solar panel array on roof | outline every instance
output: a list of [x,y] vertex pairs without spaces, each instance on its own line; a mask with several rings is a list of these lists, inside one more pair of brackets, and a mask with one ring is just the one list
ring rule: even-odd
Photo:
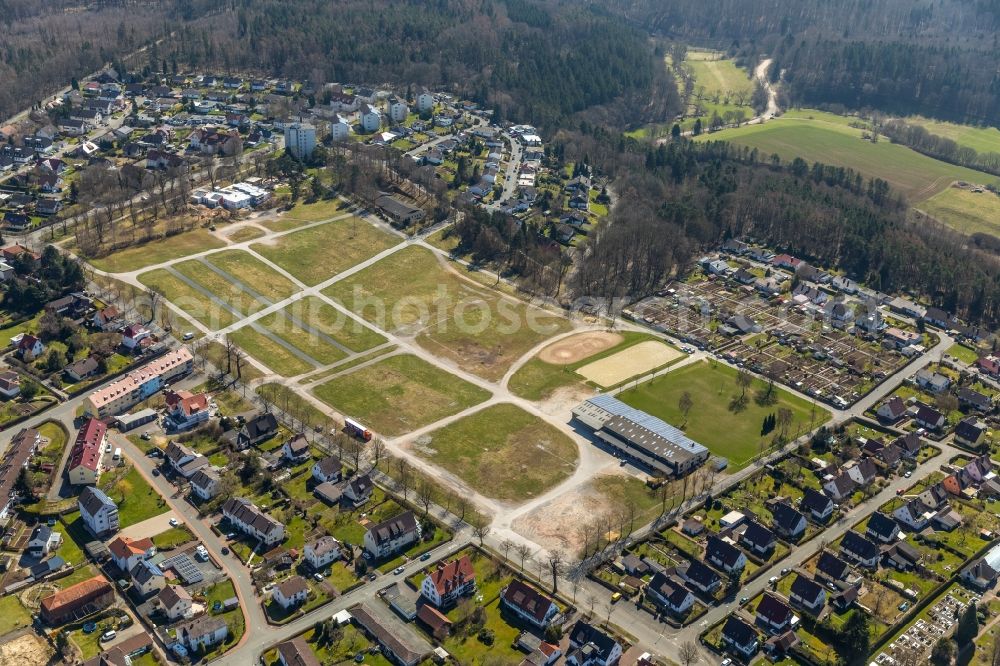
[[679,447],[684,449],[693,454],[700,454],[707,453],[708,449],[702,445],[692,440],[677,428],[652,415],[632,407],[610,395],[598,395],[585,402],[607,412],[612,416],[619,416],[624,418]]
[[198,583],[204,580],[203,574],[195,562],[185,553],[180,554],[164,560],[159,565],[162,572],[172,568],[185,584],[191,584]]

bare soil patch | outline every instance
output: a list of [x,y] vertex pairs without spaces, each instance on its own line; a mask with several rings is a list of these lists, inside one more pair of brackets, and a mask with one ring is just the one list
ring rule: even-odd
[[590,524],[595,517],[608,513],[615,508],[609,498],[597,490],[592,483],[588,483],[558,496],[535,510],[516,519],[511,526],[517,533],[550,551],[557,550],[575,554],[581,552],[584,542],[583,536],[577,528]]
[[539,359],[547,363],[558,365],[569,365],[580,361],[600,352],[615,346],[623,341],[623,336],[618,333],[599,331],[581,333],[561,340],[543,349],[539,354]]
[[621,351],[577,369],[577,373],[589,380],[603,387],[613,386],[636,376],[653,370],[683,356],[683,353],[661,342],[655,341],[645,341]]
[[27,633],[15,639],[0,645],[0,664],[17,664],[21,666],[46,666],[54,653],[50,646],[39,637],[32,633]]

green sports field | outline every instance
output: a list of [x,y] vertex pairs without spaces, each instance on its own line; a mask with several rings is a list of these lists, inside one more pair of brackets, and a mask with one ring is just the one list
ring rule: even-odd
[[411,445],[417,454],[456,475],[479,493],[504,501],[524,501],[542,494],[570,476],[575,468],[578,458],[577,446],[569,437],[548,423],[512,404],[501,404],[488,407],[429,434]]
[[791,111],[778,118],[759,125],[750,125],[702,135],[697,139],[702,141],[723,140],[759,149],[763,161],[776,152],[785,163],[799,156],[808,161],[853,168],[867,178],[882,178],[913,202],[921,202],[944,190],[954,181],[961,180],[977,183],[995,182],[996,178],[980,172],[944,163],[883,139],[874,144],[862,139],[863,130],[849,126],[853,119],[812,110]]
[[[731,472],[744,467],[761,449],[761,428],[764,418],[782,408],[791,409],[793,418],[787,434],[791,438],[819,426],[830,418],[830,414],[822,407],[777,388],[778,399],[773,405],[758,405],[754,397],[766,388],[763,381],[755,379],[747,392],[748,400],[744,410],[737,412],[731,411],[730,402],[741,393],[736,383],[736,369],[719,363],[699,362],[670,372],[616,396],[621,400],[678,427],[684,424],[684,417],[679,407],[679,399],[685,391],[690,394],[693,404],[688,416],[685,432],[689,437],[729,460]],[[765,445],[769,445],[775,433],[766,437]]]
[[335,378],[314,388],[312,393],[341,413],[357,419],[374,430],[388,436],[397,436],[429,424],[482,402],[490,396],[487,391],[454,376],[413,355],[398,355]]

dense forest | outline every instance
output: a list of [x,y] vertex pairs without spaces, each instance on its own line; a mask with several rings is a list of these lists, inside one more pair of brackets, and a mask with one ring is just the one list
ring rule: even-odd
[[914,113],[961,122],[997,124],[1000,120],[1000,2],[995,0],[804,0],[612,0],[605,5],[609,10],[661,35],[686,42],[720,47],[752,64],[765,53],[776,59],[772,74],[784,73],[783,91],[790,103],[806,105],[841,105],[853,109],[872,108],[903,115]]

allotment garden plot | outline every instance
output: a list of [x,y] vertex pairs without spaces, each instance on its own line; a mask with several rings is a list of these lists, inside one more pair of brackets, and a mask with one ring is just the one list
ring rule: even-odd
[[419,345],[438,356],[454,361],[457,365],[486,379],[499,380],[513,362],[546,338],[570,330],[569,322],[561,317],[528,305],[462,277],[444,265],[432,251],[423,248],[412,247],[404,249],[329,287],[323,293],[341,303],[379,328],[402,335],[414,336]]
[[[629,317],[713,351],[725,360],[739,364],[815,398],[842,408],[854,403],[882,381],[905,366],[909,360],[897,351],[849,333],[827,323],[822,307],[797,305],[787,306],[759,295],[752,289],[717,279],[703,279],[672,283],[669,288],[630,307],[625,313]],[[743,333],[730,331],[728,325],[735,317],[744,317],[756,325],[756,331]]]

